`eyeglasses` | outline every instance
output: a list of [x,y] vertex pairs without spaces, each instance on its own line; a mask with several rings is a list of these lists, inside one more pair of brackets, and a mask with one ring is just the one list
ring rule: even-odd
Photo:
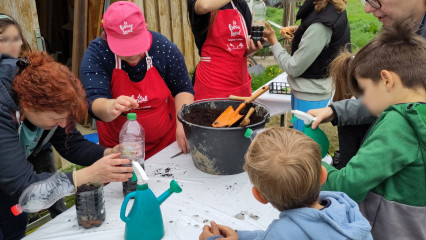
[[367,4],[366,3],[366,2],[372,6],[373,8],[380,9],[382,7],[382,3],[381,5],[380,1],[376,0],[360,0],[363,5]]
[[5,37],[7,38],[1,38],[0,41],[0,45],[4,46],[5,47],[6,47],[12,44],[21,45],[23,44],[22,38],[20,37],[12,38],[14,39],[9,38]]

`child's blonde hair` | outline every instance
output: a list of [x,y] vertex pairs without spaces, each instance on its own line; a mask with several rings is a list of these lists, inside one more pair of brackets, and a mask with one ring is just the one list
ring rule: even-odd
[[276,208],[281,211],[303,207],[308,207],[315,203],[318,199],[320,190],[321,164],[321,151],[319,145],[313,140],[299,131],[287,128],[271,127],[255,137],[245,156],[245,163],[244,168],[253,184],[263,196],[267,200]]

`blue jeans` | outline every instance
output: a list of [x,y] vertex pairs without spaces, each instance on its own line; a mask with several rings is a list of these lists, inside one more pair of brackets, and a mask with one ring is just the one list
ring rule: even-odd
[[[297,99],[292,92],[291,97],[291,106],[293,110],[299,110],[303,112],[307,112],[312,109],[322,108],[327,106],[329,102],[329,99],[324,100],[320,101],[304,101],[306,100]],[[303,132],[304,124],[305,123],[301,120],[296,120],[293,124],[293,128]]]

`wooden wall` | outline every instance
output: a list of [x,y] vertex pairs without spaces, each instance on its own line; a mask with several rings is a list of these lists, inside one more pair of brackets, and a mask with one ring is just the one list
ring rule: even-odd
[[[176,44],[184,56],[188,71],[193,70],[199,61],[198,49],[196,47],[190,25],[187,10],[187,0],[128,0],[137,4],[141,9],[144,14],[149,30],[155,31],[160,33]],[[87,47],[88,43],[99,35],[100,29],[99,29],[101,17],[103,13],[103,0],[75,0],[74,19],[78,19],[74,24],[73,64],[73,72],[79,76],[79,67],[84,51]],[[119,0],[110,0],[111,4]]]
[[176,44],[184,56],[188,70],[189,71],[194,69],[199,60],[198,50],[195,44],[189,21],[187,9],[187,0],[131,0],[134,2],[142,9],[148,25],[148,29],[154,31],[159,32]]

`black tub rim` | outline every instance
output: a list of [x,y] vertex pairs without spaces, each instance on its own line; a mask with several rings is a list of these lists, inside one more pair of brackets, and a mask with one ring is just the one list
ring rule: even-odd
[[256,105],[257,105],[261,106],[267,110],[267,114],[264,116],[263,120],[257,123],[248,125],[243,127],[239,127],[220,128],[203,126],[188,122],[188,121],[184,120],[182,115],[182,111],[184,108],[196,103],[210,102],[217,101],[224,101],[224,100],[232,102],[244,102],[241,100],[232,100],[228,98],[212,98],[208,99],[204,99],[195,101],[190,104],[183,104],[177,115],[178,120],[183,124],[194,126],[205,129],[213,130],[213,129],[217,130],[219,129],[223,131],[232,131],[256,127],[264,122],[265,124],[269,122],[270,118],[270,112],[269,108],[265,105],[261,103],[257,102],[252,102]]

